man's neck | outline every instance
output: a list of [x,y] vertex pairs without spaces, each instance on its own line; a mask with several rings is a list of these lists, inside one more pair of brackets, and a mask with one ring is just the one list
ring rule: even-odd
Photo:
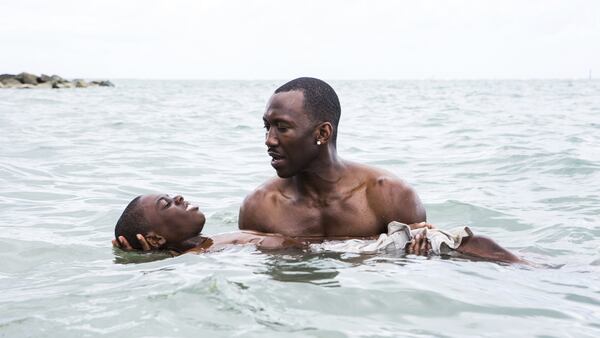
[[343,177],[346,170],[346,165],[342,159],[338,157],[336,149],[331,147],[324,151],[313,161],[310,167],[292,178],[292,180],[299,192],[310,197],[323,197],[331,193],[336,191],[336,187]]

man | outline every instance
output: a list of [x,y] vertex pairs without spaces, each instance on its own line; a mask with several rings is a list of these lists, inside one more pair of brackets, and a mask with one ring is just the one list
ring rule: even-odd
[[266,131],[265,142],[272,166],[276,171],[278,176],[261,185],[245,199],[239,213],[239,229],[283,234],[288,236],[341,237],[367,237],[386,232],[387,224],[394,221],[410,224],[412,229],[427,226],[425,210],[417,194],[408,184],[388,172],[375,168],[343,160],[337,154],[336,141],[341,110],[339,100],[334,90],[326,83],[318,79],[303,77],[291,81],[278,88],[269,100],[263,118]]
[[210,236],[202,236],[201,232],[205,223],[205,216],[197,206],[192,205],[179,195],[172,198],[168,195],[142,195],[132,200],[125,209],[116,224],[113,245],[132,250],[168,250],[175,254],[180,254],[186,252],[202,252],[219,250],[228,245],[253,245],[261,249],[305,248],[306,244],[297,240],[278,234],[263,234],[251,231],[246,231],[218,234]]

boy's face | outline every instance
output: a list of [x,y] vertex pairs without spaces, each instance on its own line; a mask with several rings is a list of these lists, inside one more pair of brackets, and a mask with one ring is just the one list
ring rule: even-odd
[[202,230],[205,223],[205,217],[198,207],[190,204],[180,195],[172,197],[168,195],[143,195],[140,200],[140,205],[143,209],[143,212],[149,223],[155,226],[154,231],[155,233],[164,237],[168,243],[180,243],[186,240],[199,235]]

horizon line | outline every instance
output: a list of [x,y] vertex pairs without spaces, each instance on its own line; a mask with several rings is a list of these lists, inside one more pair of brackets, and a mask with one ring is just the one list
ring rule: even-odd
[[[598,78],[578,77],[525,77],[521,78],[517,77],[498,78],[484,77],[444,78],[437,78],[433,77],[429,78],[338,78],[318,77],[321,79],[326,79],[329,81],[433,81],[480,81],[484,80],[505,81],[524,81],[547,80],[563,80],[576,81],[583,80],[587,81],[592,80],[598,80]],[[168,78],[150,77],[146,78],[128,77],[115,77],[111,78],[101,77],[87,77],[91,79],[127,80],[139,80],[162,81],[285,81],[291,78],[175,78]]]

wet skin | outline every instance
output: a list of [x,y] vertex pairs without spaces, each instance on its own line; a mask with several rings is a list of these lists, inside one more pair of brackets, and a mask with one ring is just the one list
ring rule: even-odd
[[[139,204],[144,216],[153,227],[147,234],[138,234],[137,238],[144,251],[155,250],[170,250],[177,254],[190,251],[201,252],[219,250],[228,245],[253,245],[261,249],[270,250],[294,247],[299,248],[305,248],[305,243],[282,235],[274,234],[264,234],[252,231],[243,231],[204,236],[200,235],[205,223],[205,217],[198,207],[191,204],[179,195],[172,197],[162,194],[160,195],[145,195],[141,197]],[[130,244],[122,235],[118,240],[113,240],[113,246],[127,250],[133,250]]]
[[[388,222],[399,221],[408,224],[417,224],[426,220],[425,210],[418,196],[410,186],[390,173],[379,169],[339,159],[332,137],[334,128],[329,122],[313,121],[304,109],[304,95],[300,90],[274,94],[270,99],[263,117],[266,129],[265,142],[272,166],[276,171],[278,177],[269,180],[246,197],[240,210],[239,229],[278,233],[295,237],[370,237],[385,232]],[[428,226],[423,223],[412,227]]]
[[152,247],[159,248],[166,248],[174,250],[182,250],[191,245],[187,241],[198,236],[201,232],[205,223],[205,217],[198,207],[192,205],[181,196],[179,195],[172,197],[165,194],[159,194],[155,195],[145,195],[140,198],[139,206],[148,222],[153,225],[153,229],[145,235],[146,240]]

